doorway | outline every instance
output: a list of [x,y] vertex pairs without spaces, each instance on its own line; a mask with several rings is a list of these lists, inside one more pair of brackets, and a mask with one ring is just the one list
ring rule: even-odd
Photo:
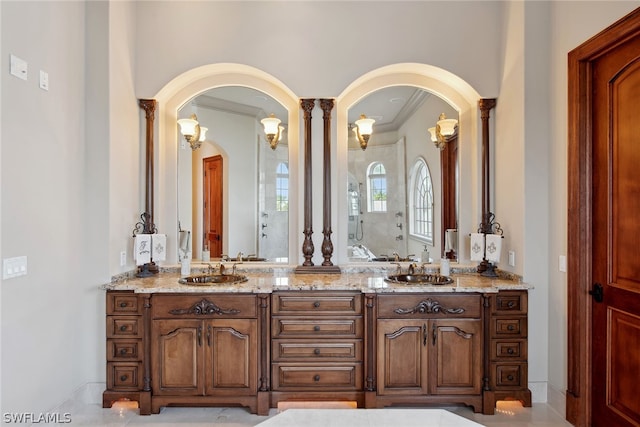
[[203,158],[203,217],[204,237],[205,245],[209,247],[210,255],[215,258],[222,257],[222,245],[223,237],[222,233],[223,217],[223,160],[221,155]]
[[640,162],[639,144],[640,126],[640,40],[640,8],[569,53],[569,96],[568,303],[568,365],[567,420],[578,426],[595,425],[640,426],[640,401],[637,397],[637,383],[640,372],[640,259],[636,242],[640,229],[637,213],[640,209],[640,181],[635,170]]

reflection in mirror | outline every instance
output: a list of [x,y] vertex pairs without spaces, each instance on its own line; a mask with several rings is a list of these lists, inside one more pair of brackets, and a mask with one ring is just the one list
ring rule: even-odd
[[[191,245],[186,250],[192,258],[200,260],[243,257],[244,261],[251,260],[265,260],[273,262],[286,262],[288,257],[289,187],[288,139],[286,130],[288,113],[283,106],[264,93],[247,87],[227,86],[212,89],[197,96],[179,110],[178,117],[185,118],[195,114],[201,126],[208,128],[206,138],[199,148],[193,150],[181,134],[178,149],[178,217],[180,230],[191,234]],[[261,121],[272,113],[281,120],[282,131],[276,148],[272,149],[267,141]],[[179,258],[183,257],[184,248],[180,249]]]
[[407,260],[430,262],[445,257],[456,260],[458,242],[457,235],[458,199],[457,136],[448,141],[441,150],[431,139],[428,128],[434,127],[442,112],[447,118],[458,119],[458,112],[437,96],[419,88],[408,86],[396,86],[382,89],[369,94],[348,110],[349,127],[363,114],[376,121],[366,149],[362,149],[353,132],[349,132],[347,197],[348,201],[348,230],[347,243],[349,260],[353,262],[368,261]]

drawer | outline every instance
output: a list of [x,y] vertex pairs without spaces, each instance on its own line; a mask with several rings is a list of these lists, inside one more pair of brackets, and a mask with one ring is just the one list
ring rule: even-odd
[[526,363],[516,364],[505,364],[499,363],[494,365],[494,376],[496,388],[500,388],[504,389],[511,388],[521,388],[527,386],[527,367]]
[[107,316],[107,338],[142,338],[143,334],[142,317],[138,316]]
[[142,314],[142,304],[140,299],[134,294],[130,292],[108,292],[107,295],[106,309],[107,315],[112,314]]
[[273,338],[284,337],[311,338],[321,337],[332,338],[362,338],[362,317],[337,319],[315,318],[283,317],[272,317],[272,334]]
[[523,291],[519,292],[510,291],[502,291],[497,294],[492,296],[492,309],[493,313],[498,315],[507,314],[527,314],[527,293]]
[[527,317],[521,317],[519,318],[493,318],[491,324],[491,338],[512,337],[527,337]]
[[482,310],[482,300],[480,294],[465,295],[437,294],[425,293],[423,294],[382,295],[378,296],[378,318],[421,318],[480,318]]
[[504,359],[527,359],[527,344],[526,340],[514,340],[510,341],[500,340],[491,340],[491,360]]
[[346,293],[328,292],[293,292],[289,293],[273,293],[273,299],[272,310],[273,314],[293,314],[297,315],[304,314],[351,315],[358,315],[362,313],[362,295],[358,293],[344,292]]
[[143,351],[142,340],[113,339],[107,340],[107,361],[123,361],[140,360],[142,359]]
[[280,391],[303,389],[350,390],[362,390],[362,364],[326,365],[328,366],[316,365],[273,364],[273,390]]
[[143,371],[141,363],[131,362],[107,362],[107,389],[134,390],[142,389],[143,383]]
[[277,340],[272,340],[272,358],[274,362],[283,361],[297,361],[320,362],[333,361],[362,362],[362,340],[305,340],[301,339],[297,340]]
[[257,311],[256,295],[230,294],[196,294],[184,295],[179,294],[175,295],[154,295],[151,302],[152,318],[255,318]]

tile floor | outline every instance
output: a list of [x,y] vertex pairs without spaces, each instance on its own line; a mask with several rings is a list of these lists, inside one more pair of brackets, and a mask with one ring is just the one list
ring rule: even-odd
[[[269,416],[259,416],[251,414],[244,408],[180,408],[174,407],[161,409],[160,414],[148,416],[139,416],[137,409],[121,408],[103,409],[99,404],[83,404],[75,406],[71,409],[71,426],[144,426],[165,427],[169,426],[192,427],[217,426],[226,427],[244,427],[255,426],[266,420],[270,419],[269,426],[275,425],[272,418],[278,414],[277,409],[272,409]],[[491,416],[473,413],[471,409],[464,407],[445,407],[449,411],[488,427],[524,427],[533,426],[548,427],[571,426],[563,418],[548,405],[543,403],[537,403],[531,408],[523,408],[518,404],[510,402],[500,402],[495,415]],[[441,424],[424,423],[424,426],[436,427]],[[341,427],[338,423],[334,427]],[[402,427],[395,424],[393,427]]]

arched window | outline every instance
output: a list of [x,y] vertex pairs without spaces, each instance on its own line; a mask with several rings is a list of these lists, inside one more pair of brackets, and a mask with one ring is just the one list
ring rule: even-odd
[[420,158],[414,163],[411,175],[410,202],[410,217],[411,234],[428,243],[433,244],[434,212],[434,206],[433,185],[429,169],[424,159]]
[[276,211],[280,211],[284,212],[288,211],[288,206],[289,202],[288,197],[288,191],[289,177],[288,166],[286,162],[282,162],[277,165],[276,174]]
[[387,184],[386,171],[384,165],[380,162],[373,162],[368,169],[368,208],[369,212],[387,212]]

